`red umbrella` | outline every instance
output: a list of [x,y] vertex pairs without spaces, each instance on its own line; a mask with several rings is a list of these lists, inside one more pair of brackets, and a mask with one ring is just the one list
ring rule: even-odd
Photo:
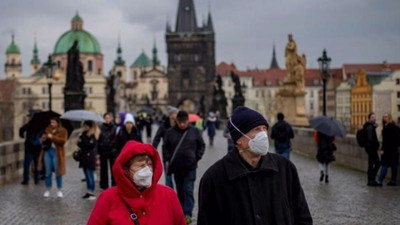
[[189,114],[189,122],[195,122],[201,119],[197,114]]

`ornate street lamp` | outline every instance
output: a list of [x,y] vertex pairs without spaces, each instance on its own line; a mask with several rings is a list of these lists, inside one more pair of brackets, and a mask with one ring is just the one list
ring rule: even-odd
[[331,60],[331,58],[327,56],[327,53],[325,49],[324,48],[322,57],[319,57],[318,60],[319,65],[321,74],[321,76],[323,83],[323,116],[326,116],[326,83],[329,77],[329,67]]
[[46,79],[48,84],[49,100],[49,110],[52,110],[52,89],[53,79],[56,79],[57,81],[58,77],[57,76],[53,76],[53,67],[57,66],[56,65],[56,63],[52,61],[51,56],[50,54],[48,57],[48,61],[43,65],[46,67]]

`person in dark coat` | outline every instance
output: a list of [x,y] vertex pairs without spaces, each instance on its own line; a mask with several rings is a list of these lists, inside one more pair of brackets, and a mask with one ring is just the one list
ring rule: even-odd
[[96,168],[97,142],[100,133],[98,128],[94,121],[84,121],[82,129],[84,129],[78,140],[77,144],[81,151],[81,154],[79,163],[79,167],[83,169],[84,174],[87,185],[87,193],[81,198],[92,200],[96,199],[94,193],[95,187],[95,183],[94,172]]
[[[28,185],[30,176],[29,177],[32,160],[34,163],[34,183],[38,185],[40,178],[39,172],[37,168],[38,167],[39,157],[41,150],[40,136],[36,134],[32,133],[29,121],[23,125],[19,130],[19,135],[21,138],[25,138],[24,147],[24,153],[23,176],[23,181],[20,183],[23,185]],[[31,118],[33,114],[29,114],[27,118]]]
[[108,174],[110,170],[112,178],[112,182],[115,186],[115,182],[112,175],[112,167],[115,160],[114,155],[115,149],[115,145],[116,125],[112,122],[113,118],[111,113],[105,113],[104,116],[105,123],[100,126],[100,134],[98,142],[98,152],[100,156],[100,188],[105,189],[109,188],[109,181]]
[[163,153],[168,165],[167,170],[169,174],[173,174],[176,186],[178,197],[181,204],[188,224],[191,223],[192,213],[194,206],[194,185],[196,178],[196,170],[198,162],[203,156],[205,148],[205,144],[200,131],[189,124],[188,115],[187,111],[179,111],[177,115],[177,124],[166,132],[163,144]]
[[368,121],[364,124],[363,129],[366,129],[367,139],[365,150],[368,155],[368,169],[367,173],[368,177],[368,181],[367,185],[370,186],[379,186],[375,179],[380,167],[380,160],[378,155],[379,143],[377,136],[376,130],[377,126],[376,121],[376,116],[373,112],[368,115]]
[[[176,117],[179,110],[175,107],[171,106],[168,106],[167,109],[168,116],[159,127],[153,140],[152,145],[156,148],[157,148],[162,138],[164,142],[164,140],[165,134],[167,130],[175,125]],[[174,187],[172,177],[172,175],[166,174],[165,175],[165,184],[173,189]],[[163,152],[163,164],[166,165],[166,162],[165,155]],[[165,170],[165,165],[164,168]]]
[[278,122],[272,127],[271,138],[272,139],[274,139],[275,152],[283,156],[288,159],[290,159],[291,145],[290,139],[294,139],[294,133],[292,128],[284,119],[284,114],[282,113],[278,113],[277,116]]
[[132,115],[133,114],[127,113],[124,120],[124,125],[119,131],[116,138],[116,148],[117,150],[115,154],[115,157],[117,157],[124,146],[129,140],[134,140],[140,142],[142,142],[142,140],[139,132],[137,128],[136,129],[135,121]]
[[317,137],[316,137],[318,149],[317,147],[317,153],[316,157],[319,164],[320,176],[320,182],[321,182],[325,179],[325,183],[329,183],[329,173],[330,163],[334,161],[335,161],[334,151],[336,150],[336,147],[333,142],[334,142],[334,137],[326,135],[320,132],[317,132]]
[[216,125],[217,119],[214,113],[212,112],[210,112],[206,122],[206,127],[209,138],[209,145],[212,146],[213,146],[213,143],[216,132]]
[[394,124],[391,114],[387,113],[383,114],[383,118],[382,125],[383,123],[382,135],[382,147],[381,154],[382,152],[381,161],[381,170],[380,175],[377,182],[379,186],[382,186],[384,180],[387,172],[388,167],[390,167],[392,172],[391,180],[386,184],[389,186],[396,186],[397,174],[397,170],[399,162],[399,156],[398,149],[400,141],[400,128]]
[[279,155],[269,153],[269,143],[267,133],[268,123],[262,115],[255,111],[246,107],[240,106],[234,110],[232,115],[229,119],[227,127],[235,144],[235,148],[207,170],[201,179],[199,190],[198,225],[232,225],[255,224],[277,224],[281,225],[302,224],[312,224],[312,219],[294,163]]
[[143,122],[144,122],[144,125],[146,129],[146,142],[151,143],[152,129],[153,120],[151,115],[147,114],[149,115],[146,115]]

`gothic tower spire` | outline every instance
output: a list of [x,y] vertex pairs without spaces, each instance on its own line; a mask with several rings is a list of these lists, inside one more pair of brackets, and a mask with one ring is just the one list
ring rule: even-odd
[[275,43],[273,46],[273,51],[272,58],[271,62],[270,69],[279,69],[279,66],[276,58]]
[[197,23],[195,9],[193,0],[179,0],[178,10],[176,22],[176,27],[175,32],[182,33],[193,33],[197,31]]

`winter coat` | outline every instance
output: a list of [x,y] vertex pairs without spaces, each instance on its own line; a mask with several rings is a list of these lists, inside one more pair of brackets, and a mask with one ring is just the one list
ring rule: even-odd
[[[113,167],[113,172],[117,185],[102,192],[99,197],[92,211],[87,224],[90,225],[133,225],[128,211],[121,198],[125,201],[136,214],[141,225],[186,225],[184,215],[178,199],[175,192],[170,188],[158,183],[162,173],[162,164],[157,150],[151,144],[143,144],[133,141],[129,141],[124,147],[117,159]],[[140,154],[148,154],[152,160],[153,166],[153,174],[152,183],[150,187],[141,192],[136,187],[133,183],[131,178],[128,178],[124,173],[123,165],[129,161],[134,156]]]
[[81,154],[79,163],[79,167],[81,168],[95,170],[96,164],[96,157],[97,151],[96,147],[97,145],[97,141],[94,135],[93,134],[89,136],[87,134],[87,130],[80,135],[77,146],[81,149]]
[[335,157],[333,153],[336,149],[336,148],[333,142],[334,141],[334,137],[328,136],[320,132],[318,132],[318,149],[316,157],[319,163],[329,163],[333,161],[335,161]]
[[108,156],[112,154],[112,152],[115,148],[116,125],[112,123],[106,124],[108,123],[103,123],[101,127],[100,128],[101,131],[98,142],[98,153],[101,155]]
[[[61,126],[55,129],[49,125],[45,130],[46,135],[47,134],[52,134],[51,142],[55,145],[56,149],[55,148],[56,153],[58,173],[59,176],[65,175],[66,171],[66,161],[65,150],[64,146],[68,138],[68,134],[66,129]],[[44,151],[42,148],[42,150],[39,157],[38,170],[43,170],[43,165]]]
[[[294,133],[291,126],[285,121],[284,120],[280,120],[272,127],[271,138],[271,139],[275,139],[274,140],[275,149],[289,149],[291,146],[290,139],[294,139]],[[281,137],[284,136],[284,138]]]
[[379,142],[377,136],[376,129],[377,125],[374,123],[368,121],[364,124],[364,128],[362,129],[366,129],[367,137],[367,141],[366,146],[365,148],[367,153],[372,153],[376,152],[379,148]]
[[[152,143],[155,148],[157,148],[161,140],[161,138],[164,138],[166,132],[171,126],[169,118],[166,118],[164,122],[160,125],[155,135]],[[163,160],[165,161],[164,158]]]
[[141,136],[135,126],[132,129],[131,133],[128,133],[128,132],[125,127],[122,127],[121,131],[120,129],[116,137],[116,147],[117,151],[116,152],[116,156],[118,156],[126,143],[131,140],[142,142]]
[[214,137],[216,132],[216,118],[214,117],[208,117],[206,122],[206,126],[207,132],[209,137]]
[[296,168],[290,161],[279,155],[269,153],[261,158],[258,168],[254,169],[240,157],[237,147],[207,170],[201,179],[200,183],[199,192],[198,225],[235,225],[254,224],[273,225],[312,224],[312,219],[310,213],[299,179]]
[[24,134],[26,134],[25,137],[24,147],[25,153],[39,155],[41,151],[41,148],[40,141],[37,140],[41,138],[37,135],[33,134],[31,130],[30,123],[25,123],[19,130],[19,136],[22,138],[24,138]]
[[[202,157],[204,153],[205,148],[205,144],[200,131],[196,128],[190,125],[188,127],[186,130],[182,130],[176,125],[168,130],[164,138],[163,147],[163,158],[170,162],[170,172],[173,173],[177,171],[185,171],[192,170],[197,168],[197,163]],[[184,133],[187,129],[188,132],[180,147],[177,151],[176,155],[173,161],[171,163],[170,160],[174,153],[175,149]]]
[[381,163],[386,166],[398,165],[399,163],[399,156],[398,149],[400,141],[400,128],[393,123],[389,123],[383,127],[382,132],[382,149],[384,152],[381,158]]

